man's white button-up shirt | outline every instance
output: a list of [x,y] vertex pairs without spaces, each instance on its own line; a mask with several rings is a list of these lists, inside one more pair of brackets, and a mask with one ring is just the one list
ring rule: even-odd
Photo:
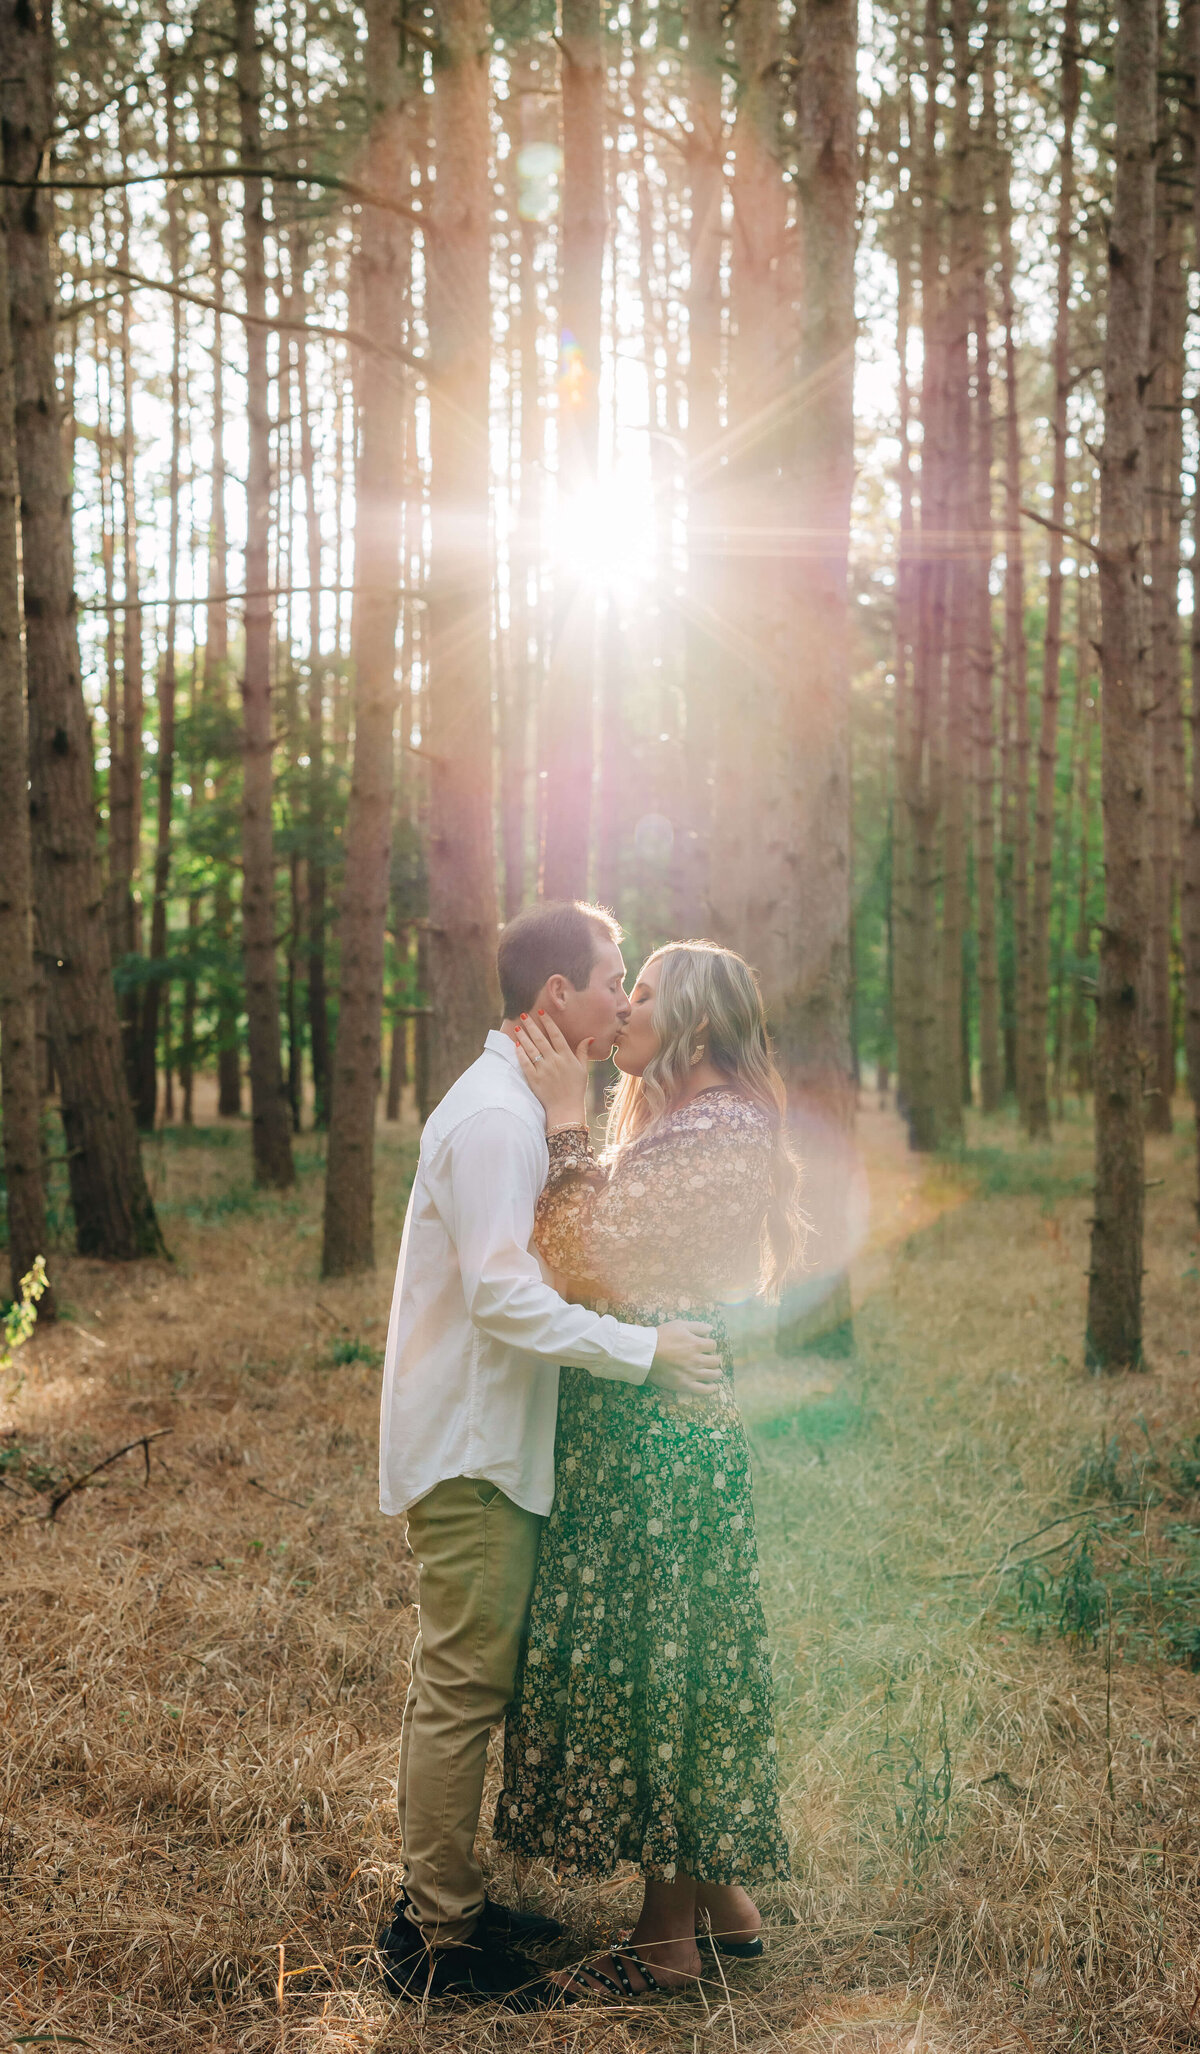
[[559,1364],[583,1367],[598,1377],[642,1383],[654,1357],[657,1329],[630,1325],[565,1302],[546,1282],[531,1247],[535,1207],[549,1167],[543,1110],[522,1076],[515,1046],[505,1034],[492,1031],[481,1056],[453,1085],[426,1124],[402,1237],[386,1350],[381,1410],[380,1497],[384,1513],[400,1514],[443,1480],[464,1475],[492,1482],[521,1507],[544,1516],[552,1505]]

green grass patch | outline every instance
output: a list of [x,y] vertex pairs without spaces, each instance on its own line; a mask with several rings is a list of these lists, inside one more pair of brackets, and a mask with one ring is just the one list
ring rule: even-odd
[[58,1466],[45,1463],[14,1440],[0,1447],[0,1480],[11,1489],[14,1484],[22,1484],[35,1493],[48,1495],[63,1481],[64,1471]]
[[245,1143],[250,1137],[249,1122],[240,1127],[223,1125],[210,1127],[174,1125],[164,1126],[155,1133],[154,1140],[179,1151],[203,1148],[225,1149]]
[[1060,1154],[1051,1148],[1004,1149],[993,1145],[942,1152],[940,1160],[965,1178],[976,1197],[1038,1197],[1046,1207],[1059,1200],[1087,1195],[1093,1185],[1090,1172],[1064,1172]]
[[159,1201],[157,1210],[165,1216],[175,1216],[197,1223],[217,1223],[233,1217],[257,1213],[271,1200],[271,1194],[260,1192],[250,1185],[236,1184],[222,1191],[179,1199]]
[[1169,1660],[1200,1670],[1200,1528],[1179,1522],[1169,1525],[1153,1537],[1132,1511],[1103,1517],[1092,1515],[1064,1542],[1056,1563],[1028,1560],[1014,1566],[1005,1598],[1019,1622],[1038,1639],[1049,1630],[1078,1650],[1093,1649],[1111,1637],[1121,1653],[1143,1660]]
[[328,1359],[331,1366],[339,1367],[362,1363],[374,1366],[381,1365],[383,1358],[382,1349],[358,1337],[345,1337],[334,1342]]
[[754,1422],[753,1429],[754,1436],[765,1441],[802,1443],[820,1453],[862,1431],[868,1419],[865,1392],[842,1388],[813,1397],[794,1410]]

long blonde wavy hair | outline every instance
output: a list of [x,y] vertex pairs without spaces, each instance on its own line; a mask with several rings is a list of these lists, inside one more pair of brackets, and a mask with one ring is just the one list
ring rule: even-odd
[[709,1059],[731,1086],[766,1112],[774,1133],[770,1199],[764,1224],[759,1289],[768,1299],[776,1300],[802,1257],[805,1222],[799,1205],[800,1169],[787,1138],[785,1087],[770,1050],[760,986],[753,970],[741,957],[706,940],[671,943],[651,954],[646,963],[660,966],[651,1019],[660,1044],[641,1077],[623,1076],[610,1096],[606,1146],[614,1154],[650,1133],[686,1095],[694,1056],[701,1043]]

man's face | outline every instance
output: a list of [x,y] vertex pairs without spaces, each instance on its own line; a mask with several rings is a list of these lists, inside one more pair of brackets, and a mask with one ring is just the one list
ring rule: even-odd
[[586,988],[577,991],[566,977],[552,977],[539,1001],[574,1048],[587,1036],[592,1036],[591,1060],[602,1060],[610,1051],[618,1033],[630,1016],[630,1002],[624,991],[625,967],[619,947],[613,941],[597,937],[592,971]]

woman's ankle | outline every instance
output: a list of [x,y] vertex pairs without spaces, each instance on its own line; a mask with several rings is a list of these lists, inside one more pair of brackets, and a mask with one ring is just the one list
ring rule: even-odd
[[655,1975],[671,1983],[676,1979],[688,1980],[699,1976],[702,1968],[695,1932],[665,1935],[658,1929],[651,1928],[644,1930],[635,1929],[627,1944],[634,1954],[646,1964]]
[[743,1886],[707,1883],[700,1881],[697,1885],[697,1901],[698,1923],[704,1925],[716,1937],[739,1941],[757,1938],[762,1922],[761,1914],[753,1899]]

